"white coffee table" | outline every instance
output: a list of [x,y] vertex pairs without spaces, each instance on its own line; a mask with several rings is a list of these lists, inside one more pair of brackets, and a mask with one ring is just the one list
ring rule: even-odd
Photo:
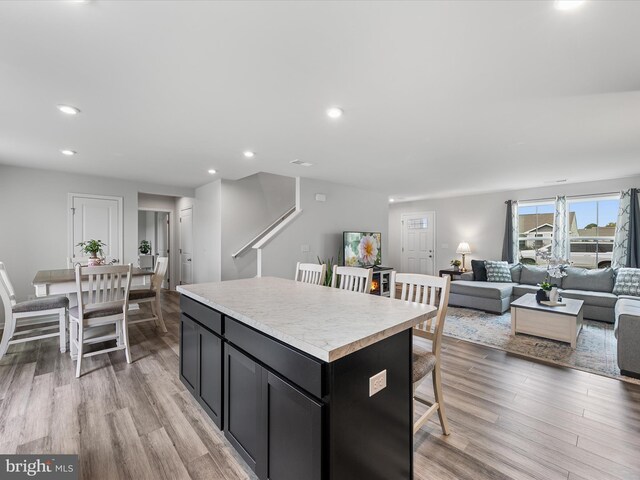
[[560,341],[570,343],[572,348],[576,348],[577,338],[581,330],[583,322],[583,300],[563,298],[563,302],[567,305],[554,307],[543,305],[537,303],[535,294],[527,294],[511,303],[511,315],[512,335],[522,333]]

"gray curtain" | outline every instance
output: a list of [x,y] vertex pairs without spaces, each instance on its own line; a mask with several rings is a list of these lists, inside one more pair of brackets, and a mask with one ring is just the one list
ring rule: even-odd
[[616,227],[613,251],[612,267],[616,268],[621,267],[640,268],[640,208],[638,204],[638,189],[630,189],[621,192],[620,203]]
[[629,227],[628,236],[627,266],[633,268],[640,268],[640,207],[638,203],[638,189],[631,189],[630,192]]
[[502,260],[510,263],[514,263],[518,261],[518,228],[517,205],[516,201],[509,200],[505,202],[506,206],[506,215],[505,230],[502,253]]

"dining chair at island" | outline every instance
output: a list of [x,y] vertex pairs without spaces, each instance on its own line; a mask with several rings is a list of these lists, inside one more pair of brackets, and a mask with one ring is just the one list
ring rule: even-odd
[[152,314],[151,317],[135,319],[129,320],[129,324],[133,324],[150,321],[155,321],[156,325],[163,333],[168,333],[164,322],[160,300],[161,288],[165,278],[168,266],[168,257],[159,257],[156,262],[154,272],[149,287],[145,288],[141,288],[131,289],[129,293],[129,305],[138,305],[146,303],[150,304]]
[[[413,382],[414,400],[427,406],[427,410],[414,424],[414,435],[427,422],[437,410],[444,435],[449,435],[449,425],[446,417],[440,370],[441,343],[448,302],[450,283],[450,276],[440,277],[417,274],[392,273],[391,280],[391,298],[396,298],[397,294],[396,289],[400,284],[402,289],[398,299],[437,307],[437,315],[413,327],[413,336],[431,340],[431,351],[413,343]],[[435,401],[431,402],[419,396],[416,391],[420,384],[430,373],[432,376]]]
[[296,266],[295,281],[305,283],[319,285],[323,285],[326,274],[326,264],[322,264],[302,263],[298,262]]
[[331,287],[361,293],[369,293],[371,288],[373,270],[370,268],[350,267],[334,265]]
[[67,296],[53,296],[20,302],[16,301],[15,292],[6,270],[4,263],[0,262],[0,298],[4,306],[4,325],[2,337],[0,341],[0,359],[4,356],[10,345],[54,337],[59,337],[61,354],[66,351],[67,310],[69,304]]
[[[80,377],[82,358],[124,349],[127,363],[131,363],[127,325],[131,279],[132,264],[121,266],[107,266],[85,267],[78,265],[75,270],[76,276],[78,305],[69,309],[70,325],[70,348],[72,357],[76,355],[76,378]],[[115,341],[117,346],[85,353],[85,345],[100,343],[108,341]],[[88,282],[88,288],[83,296],[83,282]]]

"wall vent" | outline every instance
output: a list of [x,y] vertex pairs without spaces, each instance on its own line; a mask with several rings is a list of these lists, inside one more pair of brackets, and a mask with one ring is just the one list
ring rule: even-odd
[[296,159],[289,162],[292,164],[293,164],[301,166],[308,167],[312,166],[312,164],[308,162],[302,161],[298,159]]

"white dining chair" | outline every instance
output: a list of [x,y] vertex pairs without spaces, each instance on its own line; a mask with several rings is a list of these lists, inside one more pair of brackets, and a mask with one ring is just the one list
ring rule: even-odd
[[[75,270],[78,302],[78,306],[69,309],[70,325],[70,343],[71,355],[76,357],[76,378],[80,376],[82,358],[124,349],[127,362],[131,362],[127,324],[132,264],[121,266],[107,266],[85,267],[78,265]],[[97,343],[116,340],[116,346],[93,351],[85,353],[85,345]],[[88,290],[83,293],[83,280],[87,284]]]
[[[449,296],[450,276],[439,277],[417,274],[407,274],[392,272],[391,279],[391,298],[397,298],[397,286],[401,285],[401,292],[398,298],[406,301],[437,306],[437,315],[413,327],[413,335],[419,337],[431,340],[431,351],[413,343],[413,388],[414,400],[427,406],[427,410],[414,424],[413,433],[417,433],[420,429],[431,417],[437,410],[442,430],[446,436],[450,433],[448,422],[446,417],[440,370],[441,358],[441,344]],[[417,395],[416,391],[419,385],[430,373],[432,376],[435,402],[431,402]]]
[[163,332],[167,332],[163,317],[160,299],[161,293],[161,288],[165,278],[168,266],[168,257],[159,257],[156,262],[155,269],[149,287],[138,289],[131,289],[129,293],[129,302],[130,306],[138,304],[149,303],[151,308],[152,313],[151,317],[129,320],[128,324],[133,324],[150,321],[155,321],[157,327]]
[[[49,296],[20,302],[16,301],[15,292],[6,270],[4,263],[0,262],[0,297],[4,306],[4,325],[2,337],[0,341],[0,359],[4,356],[10,345],[59,336],[60,350],[63,354],[66,350],[67,310],[69,304],[67,296]],[[56,330],[51,333],[41,333],[52,330]],[[24,329],[22,327],[32,327]]]
[[343,267],[336,265],[334,265],[331,285],[332,287],[360,293],[369,293],[371,288],[373,270],[369,268],[351,267]]
[[326,264],[321,264],[303,263],[297,262],[296,268],[295,281],[305,283],[319,285],[323,285],[326,275]]

